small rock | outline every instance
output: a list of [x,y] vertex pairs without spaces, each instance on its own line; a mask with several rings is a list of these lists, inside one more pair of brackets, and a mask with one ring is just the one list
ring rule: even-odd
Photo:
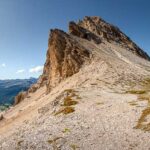
[[4,118],[3,114],[0,114],[0,121],[4,119]]

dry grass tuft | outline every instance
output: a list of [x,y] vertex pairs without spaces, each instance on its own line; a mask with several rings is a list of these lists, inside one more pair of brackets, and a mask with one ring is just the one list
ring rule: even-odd
[[150,131],[150,123],[147,123],[147,119],[146,119],[150,114],[150,107],[146,108],[146,109],[142,111],[142,114],[138,121],[137,125],[134,127],[137,129],[141,129],[145,131]]
[[70,129],[66,128],[61,132],[65,133],[70,132]]
[[137,101],[130,101],[132,102],[127,102],[132,106],[137,106],[137,104],[138,106]]
[[76,146],[78,145],[72,144],[69,146],[73,149],[71,150],[75,150],[80,147]]
[[78,104],[78,102],[74,100],[71,100],[73,99],[69,96],[68,96],[64,98],[64,101],[63,106],[69,106]]
[[145,100],[149,102],[150,102],[150,96],[147,94],[143,94],[138,96],[139,100]]
[[62,138],[63,137],[57,137],[53,139],[49,139],[47,142],[50,144],[53,144],[54,143],[58,140]]
[[71,89],[65,89],[64,92],[71,93],[75,92],[75,90]]
[[148,116],[150,116],[150,92],[149,94],[150,90],[150,78],[147,78],[141,82],[141,86],[142,85],[144,90],[142,91],[141,89],[141,92],[135,94],[139,94],[138,97],[139,100],[146,101],[148,102],[147,107],[147,108],[143,110],[141,115],[139,119],[138,118],[137,126],[136,124],[135,129],[140,129],[146,131],[150,131],[150,121],[146,119],[148,119]]
[[101,102],[98,102],[95,104],[99,105],[103,105],[105,103]]
[[65,115],[69,114],[74,112],[76,110],[72,107],[66,107],[62,109],[60,109],[57,113],[56,111],[55,115],[58,115],[62,113]]
[[77,94],[76,96],[75,90],[71,89],[68,89],[64,90],[65,95],[62,105],[61,103],[62,108],[57,112],[56,111],[55,115],[61,114],[61,113],[66,115],[70,113],[72,113],[76,110],[75,109],[74,107],[70,107],[79,103],[77,102],[79,101],[74,100],[76,97],[76,99],[80,99],[80,98]]
[[142,90],[128,90],[130,91],[126,91],[126,93],[133,94],[144,94],[148,91]]

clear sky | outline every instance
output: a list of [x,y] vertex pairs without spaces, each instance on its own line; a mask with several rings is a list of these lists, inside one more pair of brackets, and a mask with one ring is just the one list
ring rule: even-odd
[[49,32],[50,28],[58,28],[68,31],[68,22],[72,20],[76,21],[83,18],[85,16],[99,16],[110,23],[116,25],[132,39],[142,48],[150,55],[150,0],[0,0],[0,79],[25,78],[32,77],[36,77],[39,75],[46,58],[47,45]]

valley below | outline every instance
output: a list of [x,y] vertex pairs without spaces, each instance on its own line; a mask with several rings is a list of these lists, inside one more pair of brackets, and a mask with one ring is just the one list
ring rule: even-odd
[[20,92],[25,91],[33,84],[38,80],[34,78],[29,78],[31,79],[24,79],[8,80],[0,80],[0,110],[4,110],[6,109],[14,103],[15,96]]

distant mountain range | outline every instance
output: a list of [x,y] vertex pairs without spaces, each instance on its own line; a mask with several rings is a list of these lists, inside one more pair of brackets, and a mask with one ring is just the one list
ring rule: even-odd
[[9,104],[13,104],[14,98],[19,92],[26,90],[30,87],[30,85],[34,84],[37,80],[36,78],[31,78],[29,79],[21,79],[5,80],[0,80],[0,105],[7,104],[5,103]]

